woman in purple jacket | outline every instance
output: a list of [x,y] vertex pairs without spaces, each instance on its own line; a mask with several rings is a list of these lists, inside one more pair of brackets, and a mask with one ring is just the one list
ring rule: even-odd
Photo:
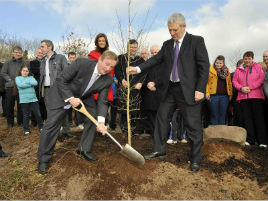
[[244,126],[247,131],[247,140],[246,145],[255,145],[255,141],[262,147],[267,147],[267,137],[263,111],[263,107],[262,103],[265,98],[262,87],[265,75],[265,74],[261,65],[256,63],[253,61],[254,55],[253,51],[249,51],[244,53],[243,58],[243,64],[236,68],[232,82],[234,87],[238,90],[238,95],[236,100],[241,103],[241,107],[244,121],[245,125]]

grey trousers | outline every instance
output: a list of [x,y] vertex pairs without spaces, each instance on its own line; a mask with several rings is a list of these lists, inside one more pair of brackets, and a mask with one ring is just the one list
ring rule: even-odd
[[[62,133],[70,133],[70,126],[68,118],[68,114],[66,114],[65,117],[62,118],[62,122],[61,127],[62,125],[63,129]],[[44,99],[45,105],[47,109],[48,110],[49,110],[50,104],[50,99],[49,101],[50,97],[49,92],[50,88],[45,88],[44,93]]]
[[[57,108],[59,109],[48,110],[47,115],[47,119],[44,125],[43,129],[41,133],[38,151],[38,161],[41,162],[49,162],[54,152],[54,148],[58,137],[63,118],[67,115],[68,111],[62,108]],[[78,150],[86,152],[91,152],[91,150],[95,136],[96,132],[96,127],[87,117],[85,120],[84,128],[78,148]],[[87,106],[87,109],[90,113],[92,116],[96,118],[96,109],[94,108],[88,108]]]

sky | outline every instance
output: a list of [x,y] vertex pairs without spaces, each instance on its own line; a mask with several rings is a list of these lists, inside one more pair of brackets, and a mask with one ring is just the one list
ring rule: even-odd
[[[143,29],[141,36],[142,40],[141,44],[146,47],[156,44],[162,46],[164,41],[170,39],[170,37],[167,27],[167,20],[170,15],[175,12],[182,13],[186,19],[186,29],[188,33],[204,37],[206,45],[209,55],[210,63],[214,62],[215,58],[219,55],[225,56],[227,66],[233,69],[234,60],[241,58],[244,52],[250,50],[255,53],[255,62],[262,61],[262,54],[264,50],[268,49],[268,0],[132,0],[130,9],[132,38],[137,37],[138,30]],[[66,33],[71,31],[75,32],[77,36],[83,37],[89,40],[97,34],[102,32],[107,34],[110,45],[110,49],[117,51],[117,44],[120,39],[120,30],[122,30],[124,37],[127,37],[128,11],[128,0],[0,0],[0,31],[15,34],[20,37],[27,39],[50,39],[55,43],[62,42],[61,36]],[[88,50],[94,49],[93,42]],[[121,29],[118,28],[119,20],[121,23]]]

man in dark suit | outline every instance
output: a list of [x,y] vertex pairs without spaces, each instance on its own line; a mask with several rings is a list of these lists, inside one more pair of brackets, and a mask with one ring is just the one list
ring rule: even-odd
[[[43,121],[46,119],[46,109],[45,105],[44,100],[43,98],[38,95],[40,95],[39,91],[40,75],[40,68],[41,62],[44,56],[41,50],[41,48],[38,48],[36,51],[36,59],[32,61],[30,61],[30,69],[31,73],[33,73],[35,79],[37,80],[38,84],[35,88],[37,97],[38,99],[41,116]],[[36,121],[36,120],[33,115],[32,119],[32,123],[35,125],[37,124]]]
[[189,144],[191,148],[190,155],[190,170],[196,172],[200,170],[200,164],[202,156],[201,150],[202,142],[201,109],[201,103],[204,98],[204,94],[208,78],[209,70],[209,59],[203,37],[193,35],[186,32],[186,28],[185,19],[183,15],[179,13],[173,13],[168,20],[168,28],[172,39],[165,41],[159,53],[142,64],[138,67],[130,67],[127,71],[131,74],[142,72],[163,62],[164,62],[164,73],[161,75],[168,83],[167,87],[163,88],[163,99],[158,110],[155,128],[153,152],[150,154],[145,156],[145,159],[149,159],[157,157],[163,158],[166,157],[166,143],[169,127],[169,123],[177,106],[179,106],[181,110],[186,130],[189,140]]
[[[77,107],[80,103],[79,98],[82,100],[86,108],[92,116],[97,117],[99,123],[97,130],[104,135],[107,129],[104,124],[108,106],[108,102],[107,97],[109,89],[113,79],[108,73],[113,69],[117,62],[117,55],[110,51],[105,51],[99,59],[98,62],[96,61],[84,58],[80,58],[64,69],[62,73],[58,75],[54,84],[50,89],[53,95],[50,100],[50,108],[48,111],[48,116],[42,131],[41,134],[38,152],[38,156],[39,164],[38,168],[40,173],[44,174],[48,168],[48,163],[53,155],[54,149],[61,125],[62,119],[67,114],[68,110],[71,106]],[[77,153],[89,161],[97,161],[98,159],[91,151],[96,130],[96,127],[88,118],[86,118],[83,133],[78,148]],[[92,94],[99,93],[99,97],[96,102]]]
[[[153,71],[149,71],[146,76],[146,78],[141,91],[142,103],[141,101],[142,122],[143,130],[147,133],[143,136],[145,136],[149,134],[153,137],[154,130],[157,111],[159,107],[162,96],[161,92],[162,92],[163,81],[162,81],[161,72],[163,68],[160,63],[160,65],[156,66]],[[150,47],[151,56],[154,56],[159,52],[160,48],[158,45],[154,45]]]
[[[118,80],[117,96],[118,100],[118,109],[121,114],[121,128],[124,133],[127,133],[127,115],[126,111],[127,105],[127,91],[128,85],[127,80],[126,69],[128,65],[128,53],[117,56],[119,61],[115,68],[115,75]],[[129,77],[130,87],[130,104],[131,126],[134,134],[138,135],[142,133],[140,108],[141,96],[140,92],[141,88],[146,76],[144,73],[137,75],[132,75]],[[136,55],[138,48],[138,43],[134,38],[129,41],[129,50],[130,56],[129,60],[129,65],[133,66],[137,66],[144,62],[144,61],[141,57]]]

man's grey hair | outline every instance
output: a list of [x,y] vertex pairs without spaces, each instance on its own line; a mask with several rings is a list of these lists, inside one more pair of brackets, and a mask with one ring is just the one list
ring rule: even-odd
[[180,13],[173,13],[168,19],[167,25],[168,24],[175,24],[175,23],[180,25],[181,26],[185,25],[186,24],[185,21],[185,17]]
[[160,46],[158,45],[152,45],[150,49],[151,52],[153,50],[151,49],[157,48],[155,49],[160,50]]

